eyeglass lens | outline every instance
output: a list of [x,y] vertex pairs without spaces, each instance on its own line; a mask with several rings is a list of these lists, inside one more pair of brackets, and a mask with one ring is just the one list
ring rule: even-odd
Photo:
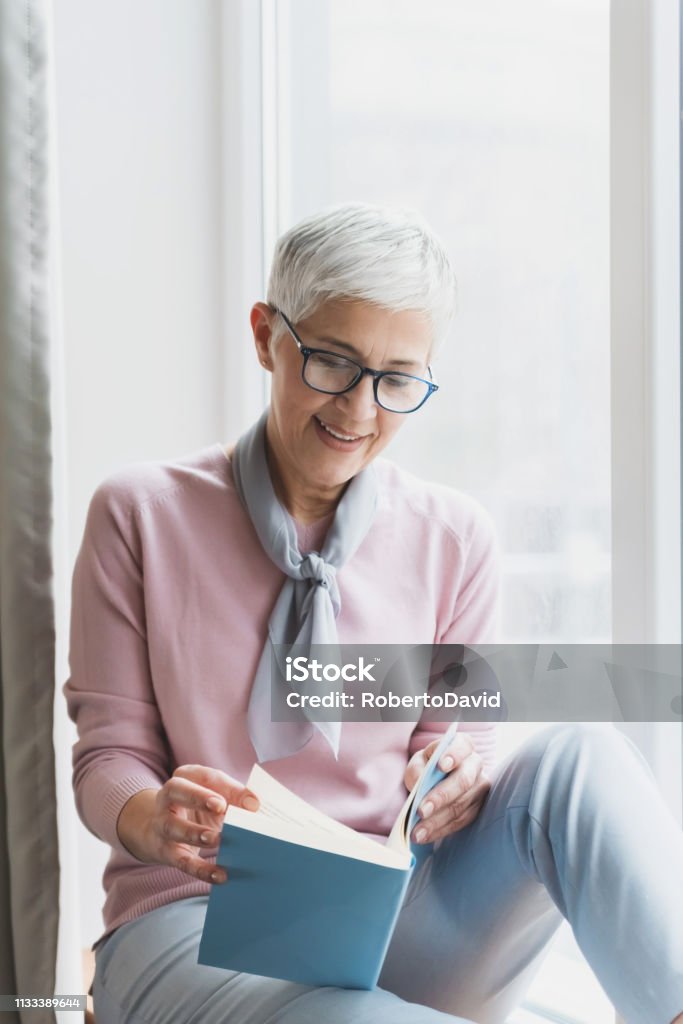
[[[304,379],[309,386],[330,393],[341,393],[358,379],[360,372],[357,365],[343,357],[328,353],[316,353],[310,354],[305,366]],[[429,386],[426,382],[405,374],[398,373],[383,375],[378,382],[377,397],[382,405],[389,410],[400,412],[412,410],[421,404],[429,392]]]

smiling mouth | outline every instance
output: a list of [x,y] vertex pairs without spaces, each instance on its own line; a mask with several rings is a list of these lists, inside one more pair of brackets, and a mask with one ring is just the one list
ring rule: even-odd
[[362,439],[363,435],[352,435],[346,434],[332,428],[317,416],[314,417],[320,426],[328,433],[335,438],[342,441],[354,441]]

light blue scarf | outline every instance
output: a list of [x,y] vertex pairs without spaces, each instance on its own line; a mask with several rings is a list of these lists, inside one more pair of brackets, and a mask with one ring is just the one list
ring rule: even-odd
[[[335,572],[354,554],[370,528],[375,513],[377,498],[377,482],[374,468],[368,466],[350,481],[336,509],[335,516],[320,551],[302,555],[299,549],[295,522],[275,495],[266,459],[266,423],[269,412],[267,408],[256,424],[237,441],[232,460],[233,475],[237,492],[250,517],[265,552],[286,576],[269,620],[267,637],[254,678],[248,709],[249,735],[260,762],[286,757],[303,748],[313,736],[315,726],[327,740],[337,759],[342,723],[322,721],[273,722],[271,714],[271,689],[273,645],[295,646],[297,655],[310,651],[312,645],[338,643],[336,619],[342,605]],[[287,685],[282,679],[276,685]]]

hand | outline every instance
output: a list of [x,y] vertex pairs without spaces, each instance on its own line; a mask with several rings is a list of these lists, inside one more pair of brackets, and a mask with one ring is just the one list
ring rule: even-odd
[[[419,809],[421,819],[413,831],[412,840],[421,843],[430,843],[462,829],[475,820],[490,788],[490,783],[485,775],[481,756],[477,753],[469,736],[464,733],[457,733],[450,745],[440,758],[438,767],[450,773],[424,797]],[[434,740],[410,759],[403,779],[408,790],[412,790],[423,768],[441,740]]]
[[175,770],[172,777],[158,790],[148,789],[135,794],[124,806],[117,821],[117,832],[120,840],[133,856],[142,862],[168,864],[203,881],[219,883],[226,880],[226,871],[194,853],[196,848],[210,849],[218,846],[224,817],[229,803],[254,811],[259,807],[258,798],[234,779],[222,771],[199,765],[184,765]]

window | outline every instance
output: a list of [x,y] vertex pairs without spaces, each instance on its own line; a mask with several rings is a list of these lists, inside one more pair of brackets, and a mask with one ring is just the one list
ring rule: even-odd
[[277,6],[280,117],[287,127],[280,135],[280,228],[331,202],[356,198],[418,207],[440,233],[452,255],[459,281],[460,308],[453,335],[435,362],[441,392],[397,436],[391,455],[416,472],[472,493],[489,508],[501,530],[504,555],[503,637],[518,642],[609,641],[610,629],[609,61],[608,3],[526,1],[521,5],[492,0],[476,5],[464,0],[429,0],[421,5],[393,0],[318,0]]

